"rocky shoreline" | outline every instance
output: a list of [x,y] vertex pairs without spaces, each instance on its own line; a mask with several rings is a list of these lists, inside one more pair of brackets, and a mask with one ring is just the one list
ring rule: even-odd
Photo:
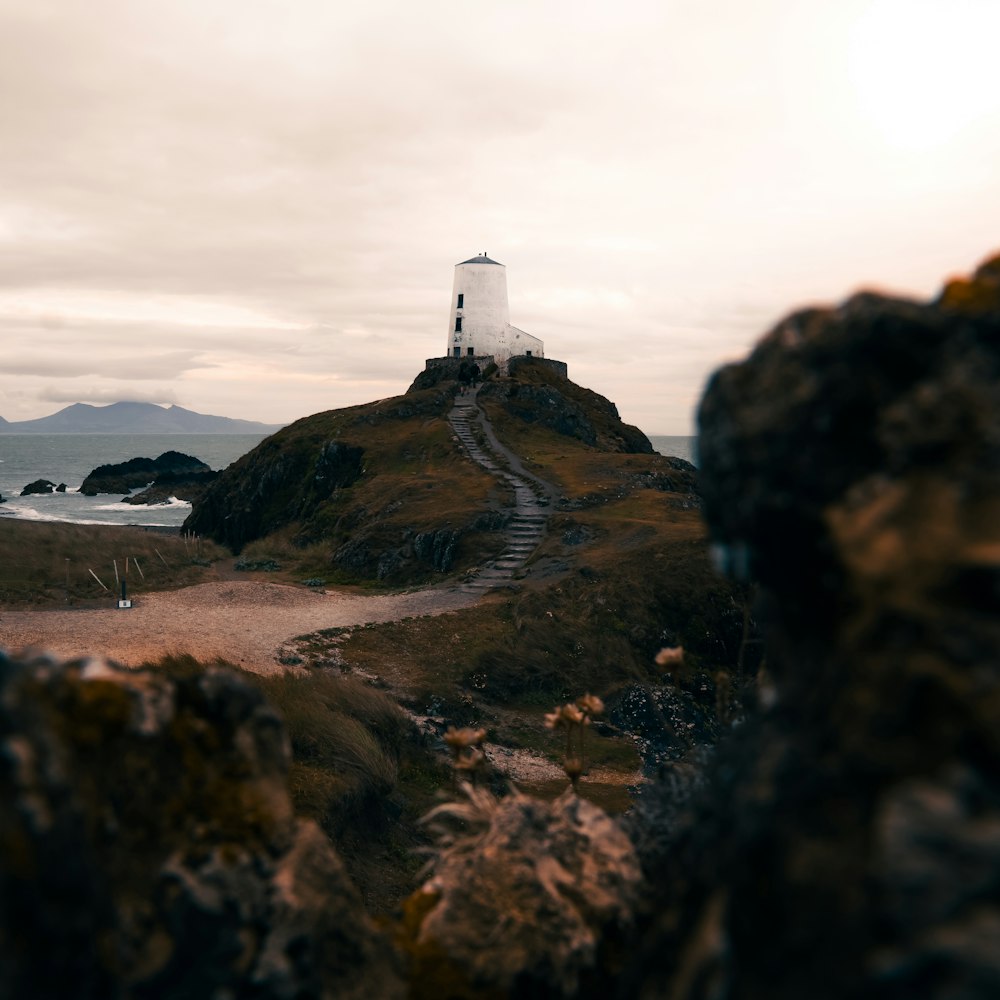
[[[153,505],[169,503],[173,499],[191,502],[200,497],[208,487],[220,474],[198,459],[175,451],[168,451],[154,459],[138,457],[119,463],[98,466],[85,477],[78,492],[85,496],[92,497],[104,494],[123,495],[122,502],[134,505]],[[64,483],[56,484],[43,477],[26,485],[19,495],[25,496],[67,492],[68,486]]]

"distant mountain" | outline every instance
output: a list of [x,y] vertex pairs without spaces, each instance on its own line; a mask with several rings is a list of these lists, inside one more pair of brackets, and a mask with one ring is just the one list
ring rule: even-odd
[[23,421],[8,421],[0,416],[0,434],[230,434],[273,433],[283,426],[197,413],[174,405],[163,407],[154,404],[135,402],[119,402],[104,406],[76,403],[46,417]]

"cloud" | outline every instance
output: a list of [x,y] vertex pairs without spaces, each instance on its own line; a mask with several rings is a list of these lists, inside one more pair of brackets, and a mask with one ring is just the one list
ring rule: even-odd
[[96,357],[83,353],[75,357],[44,355],[27,355],[5,362],[4,371],[9,375],[28,375],[44,377],[74,378],[97,375],[113,380],[142,381],[148,380],[157,381],[166,378],[179,377],[196,367],[206,367],[194,365],[189,354],[176,352],[172,354],[156,353],[144,358],[120,357]]
[[176,392],[169,388],[150,389],[146,388],[130,390],[126,397],[116,390],[100,387],[76,385],[71,388],[50,386],[39,391],[39,398],[46,401],[71,403],[82,402],[93,404],[106,404],[124,400],[157,404],[177,404]]
[[511,318],[651,432],[685,431],[701,384],[715,365],[746,350],[771,323],[802,301],[836,301],[862,282],[928,295],[945,273],[971,268],[1000,232],[1000,199],[992,164],[1000,147],[1000,116],[985,115],[948,145],[911,155],[879,144],[848,80],[847,61],[867,0],[849,0],[820,11],[783,0],[747,4],[509,0],[500,6],[441,0],[433,10],[395,0],[349,5],[313,0],[173,0],[168,5],[117,0],[0,0],[0,87],[8,96],[0,122],[0,332],[5,347],[0,401],[9,420],[41,416],[51,392],[126,393],[133,383],[170,391],[189,408],[275,422],[404,390],[427,357],[445,353],[452,265],[484,247],[508,265]]

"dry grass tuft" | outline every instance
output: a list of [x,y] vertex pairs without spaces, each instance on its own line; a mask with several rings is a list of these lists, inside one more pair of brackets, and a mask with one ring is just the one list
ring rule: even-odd
[[[114,564],[116,560],[119,574],[125,575],[125,559],[129,558],[128,581],[130,590],[168,590],[202,582],[211,571],[211,563],[230,555],[225,549],[205,539],[187,540],[178,535],[125,526],[103,526],[32,522],[0,517],[0,603],[77,603],[117,596]],[[91,569],[109,590],[104,590],[91,574]]]
[[329,673],[262,675],[242,672],[222,660],[206,665],[187,654],[170,656],[143,666],[189,677],[211,666],[229,667],[259,689],[283,717],[293,750],[288,785],[297,814],[316,820],[337,848],[372,912],[388,909],[415,889],[420,862],[414,850],[426,843],[426,835],[417,830],[417,820],[435,800],[436,792],[448,781],[448,770],[423,747],[412,724],[392,698],[356,679]]

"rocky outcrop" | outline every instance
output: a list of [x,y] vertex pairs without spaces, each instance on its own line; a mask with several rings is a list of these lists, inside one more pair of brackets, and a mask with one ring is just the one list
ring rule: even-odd
[[704,792],[693,796],[671,833],[643,856],[649,890],[645,932],[620,996],[973,998],[1000,994],[1000,624],[1000,262],[997,258],[968,280],[950,284],[936,303],[920,304],[864,293],[833,309],[796,312],[767,335],[744,363],[723,368],[710,382],[700,409],[701,487],[720,562],[735,575],[758,581],[767,649],[759,717],[740,728],[709,767]]
[[282,723],[254,688],[224,670],[174,677],[157,672],[124,670],[99,661],[16,660],[0,655],[0,995],[12,997],[136,998],[229,997],[398,997],[402,995],[395,958],[369,920],[336,854],[317,825],[294,818],[287,788],[289,749]]
[[515,417],[528,423],[537,424],[605,451],[628,453],[653,454],[652,444],[638,428],[622,422],[615,405],[604,397],[540,367],[530,366],[522,371],[523,379],[494,379],[483,384],[478,397],[481,404],[497,401]]
[[328,547],[331,566],[348,578],[406,582],[451,569],[461,537],[474,529],[482,510],[469,504],[470,492],[450,441],[445,435],[445,415],[453,400],[450,391],[430,389],[357,407],[313,415],[269,438],[229,468],[195,503],[183,530],[209,536],[239,552],[247,543],[292,525],[295,542],[304,545],[323,543]]
[[80,494],[91,496],[103,493],[124,494],[158,481],[165,476],[172,476],[175,483],[188,477],[197,477],[211,472],[210,467],[196,458],[174,451],[168,451],[153,459],[138,457],[125,462],[100,466],[93,470],[84,480],[80,488]]
[[56,488],[56,484],[45,479],[38,479],[26,485],[21,492],[20,496],[39,495],[52,494]]
[[[425,369],[417,375],[408,390],[407,394],[456,382],[463,385],[472,385],[480,382],[484,375],[483,366],[472,359],[439,358],[427,360]],[[497,367],[489,363],[493,370]]]
[[217,470],[199,473],[188,474],[178,473],[169,473],[158,475],[154,483],[145,489],[123,498],[122,502],[134,505],[153,505],[169,503],[173,499],[177,499],[192,502],[202,496],[210,484],[218,478],[220,474]]
[[311,441],[296,447],[283,447],[279,435],[268,440],[225,471],[201,496],[183,530],[209,536],[238,552],[250,541],[268,534],[290,523],[306,518],[338,491],[351,486],[361,475],[364,449],[336,440]]

